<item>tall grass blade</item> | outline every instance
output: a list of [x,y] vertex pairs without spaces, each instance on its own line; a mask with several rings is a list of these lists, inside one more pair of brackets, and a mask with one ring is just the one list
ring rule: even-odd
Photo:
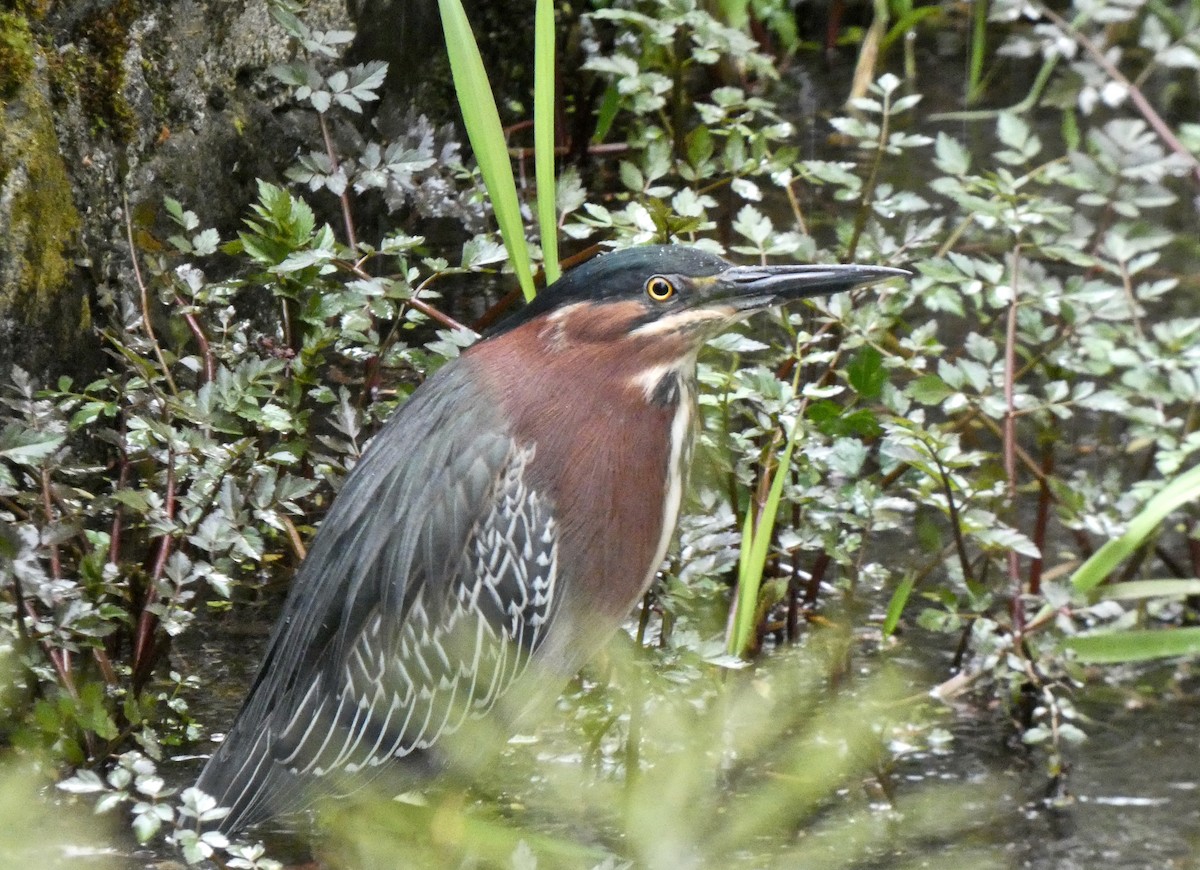
[[526,300],[534,297],[533,277],[511,162],[494,97],[475,38],[460,0],[438,0],[455,89],[468,137],[491,201],[504,244]]
[[543,255],[543,268],[547,284],[554,283],[561,275],[558,251],[555,169],[555,21],[553,0],[537,0],[535,20],[534,93],[534,135],[538,222]]
[[1072,574],[1071,582],[1077,591],[1086,592],[1096,587],[1128,556],[1134,552],[1162,521],[1166,516],[1183,504],[1200,498],[1200,465],[1175,478],[1148,502],[1139,514],[1132,518],[1124,534],[1108,541]]
[[890,637],[895,630],[915,584],[916,574],[910,571],[905,576],[889,600],[885,618],[881,628],[882,637]]
[[727,647],[729,653],[745,657],[752,648],[755,635],[759,593],[785,480],[790,468],[791,459],[801,421],[797,418],[780,461],[775,470],[768,496],[757,521],[752,521],[748,509],[739,559],[739,572],[736,611]]
[[1200,652],[1200,627],[1177,627],[1168,630],[1154,629],[1145,629],[1105,632],[1068,638],[1064,640],[1063,645],[1074,652],[1080,662],[1100,664],[1122,663],[1180,656],[1193,656]]
[[986,53],[986,45],[988,14],[988,0],[974,0],[972,7],[972,30],[968,76],[968,85],[966,99],[968,105],[975,104],[981,95],[984,61]]
[[1110,584],[1097,589],[1097,598],[1108,600],[1144,600],[1154,598],[1168,598],[1179,599],[1194,596],[1200,596],[1200,579],[1150,579]]

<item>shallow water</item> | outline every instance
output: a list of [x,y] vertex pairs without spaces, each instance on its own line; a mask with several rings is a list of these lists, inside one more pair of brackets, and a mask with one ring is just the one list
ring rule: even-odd
[[[1014,777],[1019,786],[1005,792],[1011,804],[994,844],[1012,857],[1013,866],[1049,870],[1069,870],[1104,867],[1126,870],[1193,866],[1200,840],[1200,755],[1195,750],[1196,735],[1200,732],[1200,700],[1194,697],[1167,697],[1145,709],[1127,710],[1123,704],[1090,699],[1085,692],[1081,706],[1093,721],[1086,726],[1090,740],[1071,753],[1065,800],[1050,809],[1036,801],[1040,770]],[[989,777],[1011,777],[1012,764],[1001,753],[989,764]],[[967,739],[956,753],[985,750]]]
[[[1200,705],[1187,672],[1163,668],[1134,674],[1126,670],[1113,685],[1100,682],[1075,696],[1089,740],[1067,751],[1068,774],[1060,791],[1050,801],[1044,752],[1017,743],[1002,711],[965,701],[932,707],[932,722],[954,739],[900,754],[887,773],[893,804],[874,791],[873,776],[860,772],[831,787],[818,808],[797,830],[796,842],[810,841],[806,857],[828,850],[828,864],[778,864],[784,841],[772,836],[761,852],[743,851],[733,863],[704,864],[703,855],[680,855],[680,861],[698,866],[854,866],[1003,867],[1060,870],[1106,867],[1115,870],[1191,867],[1200,835],[1200,755],[1191,748],[1200,729]],[[595,715],[597,702],[577,683],[566,692],[572,713],[510,743],[491,771],[505,784],[475,793],[475,809],[485,815],[495,813],[532,834],[580,842],[620,857],[626,838],[619,813],[594,809],[622,790],[628,711],[609,698],[620,724],[590,744],[581,735],[580,717]],[[268,626],[241,623],[229,634],[218,620],[196,634],[207,639],[181,655],[205,655],[216,691],[193,701],[194,713],[214,731],[228,725],[241,695],[234,685],[248,683]],[[775,775],[769,755],[752,776],[702,777],[688,801],[701,813],[711,799],[713,827],[725,806],[733,808]],[[907,638],[902,658],[913,656],[905,671],[906,691],[919,696],[937,681],[952,652],[943,637],[924,635]],[[899,835],[913,819],[895,811],[910,800],[956,787],[953,826],[913,840]],[[176,786],[187,786],[198,770],[199,760],[186,758],[163,768]],[[846,839],[865,825],[877,840],[847,864]],[[771,678],[779,680],[779,666],[805,668],[804,654],[778,650],[770,658]],[[144,866],[173,856],[123,849],[126,866]],[[869,672],[880,660],[865,651],[855,657]],[[564,777],[578,793],[566,802],[559,791]],[[661,765],[669,753],[643,755],[642,764]],[[894,847],[879,833],[890,825],[898,832]],[[687,836],[689,820],[676,832],[663,828],[663,837]],[[710,753],[697,756],[696,764],[720,764]],[[808,720],[806,711],[792,727],[800,733]],[[704,787],[727,788],[724,795],[706,795]],[[663,743],[662,734],[644,735],[655,746]],[[734,679],[755,680],[744,671]],[[495,799],[504,807],[484,805]]]

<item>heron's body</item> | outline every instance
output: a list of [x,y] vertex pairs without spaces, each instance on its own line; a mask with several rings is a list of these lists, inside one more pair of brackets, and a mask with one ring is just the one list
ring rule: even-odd
[[[678,518],[694,414],[696,353],[706,339],[780,290],[734,304],[705,296],[725,275],[764,285],[775,273],[732,269],[721,259],[682,247],[621,251],[575,270],[511,321],[430,378],[380,431],[344,484],[296,578],[257,679],[233,727],[204,770],[197,786],[232,810],[220,826],[230,832],[304,806],[332,780],[360,783],[397,762],[417,766],[468,718],[494,713],[512,718],[504,700],[532,661],[557,684],[568,677],[614,630],[649,586],[666,552]],[[836,276],[814,289],[840,289],[899,272],[834,266]],[[671,287],[665,300],[640,295],[651,276]],[[665,308],[685,288],[697,298]]]

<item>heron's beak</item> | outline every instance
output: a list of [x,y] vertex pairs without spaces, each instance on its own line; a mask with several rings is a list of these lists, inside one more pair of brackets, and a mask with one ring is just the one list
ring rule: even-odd
[[785,303],[805,297],[830,294],[892,278],[911,276],[909,271],[895,268],[850,264],[846,265],[793,265],[753,267],[747,266],[733,267],[716,276],[717,287],[713,300],[732,306],[738,311],[747,312]]

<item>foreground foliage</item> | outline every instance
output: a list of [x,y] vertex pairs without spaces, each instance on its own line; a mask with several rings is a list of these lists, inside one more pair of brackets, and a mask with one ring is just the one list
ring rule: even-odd
[[[636,833],[637,807],[701,788],[692,778],[753,754],[756,739],[779,750],[786,781],[796,732],[826,726],[790,719],[776,732],[754,730],[774,717],[725,668],[805,634],[804,623],[823,624],[819,682],[838,684],[866,654],[852,635],[903,646],[906,625],[944,633],[959,652],[942,696],[970,689],[1002,700],[1025,742],[1045,744],[1049,774],[1058,777],[1064,745],[1082,739],[1070,692],[1086,676],[1078,660],[1112,661],[1196,651],[1195,630],[1183,629],[1200,570],[1193,508],[1180,509],[1194,492],[1200,324],[1185,301],[1195,292],[1196,217],[1185,205],[1199,183],[1200,126],[1163,120],[1185,112],[1200,64],[1200,16],[1194,4],[1080,3],[1065,15],[1012,2],[992,6],[999,73],[1031,73],[1030,95],[1010,110],[931,119],[914,82],[883,72],[831,124],[838,138],[816,157],[796,143],[828,136],[822,120],[805,132],[775,104],[777,65],[749,36],[685,0],[603,3],[583,21],[601,138],[621,148],[592,155],[585,174],[568,165],[558,177],[557,224],[571,246],[681,240],[749,261],[866,261],[914,268],[912,284],[835,297],[719,341],[701,366],[704,425],[692,511],[682,522],[681,546],[642,615],[636,637],[668,684],[616,676],[584,683],[566,705],[576,720],[562,726],[608,779],[627,783],[628,816],[610,823]],[[450,317],[438,288],[479,285],[508,266],[473,167],[450,131],[415,118],[402,139],[387,141],[355,118],[385,80],[381,63],[341,69],[336,58],[347,34],[311,30],[294,4],[278,3],[277,17],[298,43],[297,61],[272,73],[314,112],[327,139],[286,171],[291,185],[264,182],[236,238],[203,227],[186,205],[169,199],[159,224],[128,227],[136,272],[124,293],[101,302],[112,367],[89,383],[39,384],[18,369],[0,394],[0,641],[13,665],[0,712],[8,744],[51,769],[79,768],[65,788],[132,809],[139,840],[171,829],[191,861],[227,849],[223,838],[199,834],[198,820],[218,810],[192,791],[176,796],[154,764],[200,738],[189,705],[204,675],[178,671],[170,649],[205,612],[239,609],[290,573],[336,487],[380,421],[428,374],[474,337]],[[840,781],[881,776],[894,759],[883,725],[846,740],[828,774],[775,792],[755,780],[741,816],[718,828],[707,855],[797,859],[792,841]],[[538,839],[521,825],[504,828],[490,856],[521,866],[626,859],[669,866],[718,810],[719,776],[678,829],[652,813],[638,836],[560,855],[566,836]],[[612,798],[605,784],[593,805],[548,800],[527,824],[586,818]],[[756,551],[762,578],[728,639],[724,619]],[[463,226],[461,250],[433,249],[421,234],[429,219],[449,217]],[[688,727],[649,727],[674,692],[700,713]],[[366,239],[354,213],[381,203],[395,218],[389,235]],[[762,670],[758,694],[790,698],[799,668]],[[1070,572],[1130,526],[1139,533],[1106,564]],[[731,745],[686,740],[665,750],[646,735],[732,732]],[[230,866],[268,866],[262,850],[235,845]],[[794,808],[771,833],[749,821],[782,804]],[[486,821],[449,799],[442,817],[468,827]],[[969,150],[958,133],[967,123],[993,147]],[[430,820],[394,827],[428,840]],[[1174,478],[1166,511],[1150,499]],[[922,705],[898,704],[915,723]],[[313,208],[340,216],[325,225]]]

